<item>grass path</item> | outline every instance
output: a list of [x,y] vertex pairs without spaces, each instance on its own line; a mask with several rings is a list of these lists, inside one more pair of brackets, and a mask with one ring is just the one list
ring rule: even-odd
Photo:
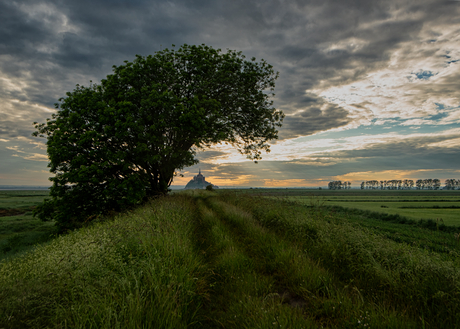
[[[460,328],[460,269],[454,253],[438,252],[423,249],[413,243],[397,242],[387,237],[391,232],[361,226],[348,215],[286,202],[222,192],[191,191],[158,199],[135,210],[64,235],[19,256],[0,261],[0,328],[182,328]],[[411,234],[410,239],[422,239]]]
[[[206,320],[200,325],[204,327],[229,328],[316,328],[318,324],[304,317],[301,308],[305,302],[287,291],[280,281],[277,265],[268,265],[267,260],[271,259],[271,255],[266,255],[264,261],[257,257],[260,250],[255,249],[254,243],[236,229],[229,220],[229,216],[215,205],[208,207],[210,201],[204,202],[200,200],[198,202],[200,215],[198,225],[199,251],[204,254],[209,266],[212,270],[210,299],[206,306]],[[239,214],[243,220],[247,219],[248,214]]]
[[417,327],[416,323],[389,308],[371,303],[362,297],[358,289],[348,291],[344,284],[308,256],[298,243],[281,238],[280,235],[262,226],[250,213],[216,198],[208,197],[198,199],[197,228],[195,233],[199,252],[203,254],[212,273],[211,287],[209,299],[205,306],[206,321],[201,324],[205,327],[232,328],[359,328],[388,326],[394,328],[404,328]]

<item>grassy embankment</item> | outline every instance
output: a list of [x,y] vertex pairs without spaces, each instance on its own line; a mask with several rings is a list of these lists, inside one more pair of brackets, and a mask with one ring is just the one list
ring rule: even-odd
[[42,202],[44,198],[48,196],[48,191],[32,190],[5,190],[0,192],[0,260],[6,257],[23,252],[32,248],[35,244],[47,241],[57,232],[53,222],[43,222],[32,216],[33,209]]
[[[211,193],[192,191],[157,200],[135,211],[58,238],[24,255],[0,263],[0,328],[48,327],[143,328],[219,327],[234,328],[460,328],[460,263],[458,258],[459,246],[454,244],[447,250],[426,247],[423,241],[431,239],[432,231],[408,225],[382,222],[399,226],[406,236],[413,234],[413,241],[390,238],[391,232],[366,224],[363,216],[343,211],[331,211],[321,207],[310,207],[280,200],[271,200],[239,193]],[[453,239],[451,233],[436,232],[439,241]]]

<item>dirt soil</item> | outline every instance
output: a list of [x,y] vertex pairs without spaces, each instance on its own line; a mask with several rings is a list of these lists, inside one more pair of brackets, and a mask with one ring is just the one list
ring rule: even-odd
[[25,213],[26,211],[22,209],[16,209],[13,208],[9,209],[0,209],[0,217],[4,217],[11,216],[21,215]]

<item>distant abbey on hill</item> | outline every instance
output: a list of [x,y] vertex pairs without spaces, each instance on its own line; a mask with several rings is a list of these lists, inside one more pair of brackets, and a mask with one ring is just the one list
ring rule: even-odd
[[206,181],[204,176],[201,174],[201,170],[199,170],[199,174],[193,177],[193,179],[189,181],[185,187],[185,189],[203,189],[207,187],[205,186],[212,185],[214,189],[219,187]]

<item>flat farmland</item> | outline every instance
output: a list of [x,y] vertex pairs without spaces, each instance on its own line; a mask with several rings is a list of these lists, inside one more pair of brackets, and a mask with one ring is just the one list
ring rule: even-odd
[[31,249],[35,244],[47,241],[52,235],[56,233],[56,228],[53,222],[43,222],[38,219],[33,217],[33,210],[38,205],[48,196],[49,192],[46,190],[0,190],[0,260],[18,253]]
[[456,226],[460,226],[460,191],[454,190],[455,191],[433,190],[429,191],[417,190],[383,190],[344,190],[340,191],[320,190],[280,190],[262,192],[259,194],[274,197],[280,197],[303,204],[310,205],[338,206],[348,208],[385,213],[393,215],[397,214],[415,220],[437,220],[447,225]]

